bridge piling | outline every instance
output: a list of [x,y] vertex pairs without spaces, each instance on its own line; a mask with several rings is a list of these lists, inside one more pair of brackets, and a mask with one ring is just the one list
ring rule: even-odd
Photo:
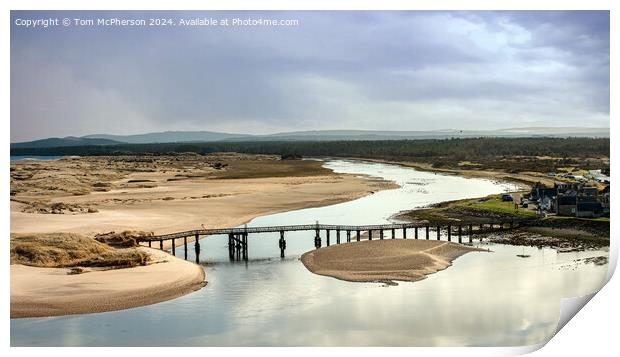
[[447,227],[447,231],[448,241],[450,241],[451,243],[452,237],[451,239],[451,234],[452,232],[451,225],[448,225]]
[[243,238],[243,258],[246,262],[248,259],[248,234],[249,233],[245,232],[242,234]]
[[279,242],[280,254],[281,258],[284,258],[285,256],[284,252],[286,248],[286,242],[284,238],[284,231],[280,231],[280,237]]
[[176,256],[176,249],[175,244],[175,240],[173,237],[172,242],[172,255],[175,256]]
[[360,230],[357,230],[356,233],[356,239],[358,243],[360,240]]
[[403,239],[407,239],[407,236],[406,229],[407,228],[403,227]]
[[460,224],[458,227],[458,242],[461,243],[462,243],[462,227]]
[[336,243],[339,244],[340,244],[340,230],[336,230],[336,236],[337,240]]
[[234,260],[234,237],[233,233],[229,233],[228,238],[229,259],[232,260]]
[[346,232],[347,239],[347,243],[351,242],[351,232],[352,231],[348,230]]
[[330,230],[328,230],[330,229],[326,230],[326,246],[330,247]]
[[440,240],[441,229],[440,226],[437,226],[436,229],[436,239],[439,240]]
[[429,226],[427,225],[425,226],[426,230],[426,240],[429,240]]
[[393,227],[391,231],[392,234],[391,238],[394,239],[396,238],[395,234],[395,230]]
[[187,260],[187,236],[186,236],[182,239],[184,239],[184,259]]
[[148,242],[148,246],[151,247],[152,247],[152,242],[150,239]]
[[162,250],[164,250],[163,247],[163,241],[161,238],[159,242],[160,244],[160,250],[164,251]]
[[321,243],[320,230],[318,229],[316,229],[315,242],[315,248],[318,249],[321,247]]
[[369,236],[368,240],[372,240],[372,230],[369,230],[368,233],[368,238]]
[[238,233],[235,237],[235,244],[236,252],[235,250],[236,255],[236,259],[239,260],[241,259],[241,247],[240,236]]
[[383,229],[380,229],[380,239],[383,240],[384,238],[384,233]]
[[195,252],[195,259],[197,264],[199,264],[200,245],[199,240],[199,236],[197,233],[195,236],[195,242],[194,246]]

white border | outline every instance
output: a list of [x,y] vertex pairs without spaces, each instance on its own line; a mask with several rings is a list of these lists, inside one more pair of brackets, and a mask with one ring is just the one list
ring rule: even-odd
[[[617,57],[618,31],[617,1],[589,0],[567,0],[563,1],[551,0],[492,1],[478,0],[394,1],[361,0],[338,1],[330,0],[300,1],[264,0],[259,2],[250,0],[216,1],[203,2],[186,0],[137,2],[131,3],[125,0],[92,1],[58,0],[53,2],[41,0],[5,1],[0,6],[4,9],[1,31],[4,47],[2,81],[4,85],[2,133],[5,144],[2,148],[2,159],[5,178],[2,192],[7,199],[9,195],[9,174],[10,110],[10,56],[10,9],[26,10],[30,9],[63,10],[75,9],[86,10],[200,10],[241,10],[245,9],[260,10],[309,10],[334,10],[353,9],[379,10],[402,9],[441,10],[611,10],[611,52],[612,64]],[[617,349],[614,318],[620,317],[617,301],[620,301],[620,283],[614,278],[585,308],[537,354],[542,356],[563,354],[572,355],[579,353],[592,355]],[[122,348],[111,351],[104,349],[62,348],[52,349],[14,348],[8,351],[10,343],[9,292],[6,288],[2,298],[4,305],[2,331],[3,345],[8,353],[16,355],[49,354],[106,356],[110,353],[132,354],[145,353],[160,355],[171,353],[215,353],[290,354],[308,355],[318,353],[339,354],[345,351],[334,349],[296,349],[292,351],[288,348],[251,350],[236,348],[224,350],[214,349],[207,351],[181,351],[166,349],[151,349],[139,351]],[[498,355],[522,353],[537,347],[531,346],[522,349],[484,348],[392,348],[388,351],[383,349],[348,349],[345,353],[368,354],[387,353],[401,355],[421,352],[425,355]],[[3,260],[2,286],[9,287],[9,262],[8,241],[2,251]],[[4,220],[4,237],[8,240],[10,223],[9,200],[5,199],[2,209]],[[611,98],[617,98],[618,73],[611,68]],[[612,238],[610,267],[614,267],[617,260],[618,246]],[[610,112],[612,117],[617,111],[617,103],[612,100]],[[619,208],[614,193],[612,211],[617,213]],[[612,223],[611,236],[617,238],[617,226]],[[616,126],[612,120],[611,125],[612,138],[616,135]],[[617,152],[618,145],[612,141],[611,152]],[[612,171],[617,172],[618,166],[612,160]]]

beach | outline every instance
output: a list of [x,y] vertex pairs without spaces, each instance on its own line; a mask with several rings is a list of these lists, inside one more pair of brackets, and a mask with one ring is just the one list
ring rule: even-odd
[[[386,189],[398,187],[393,183],[357,175],[336,174],[322,167],[322,162],[295,160],[285,161],[260,155],[230,156],[197,158],[193,156],[172,159],[160,158],[146,166],[139,160],[118,163],[120,159],[90,157],[62,160],[52,162],[12,163],[13,167],[29,172],[18,166],[38,165],[34,175],[27,180],[34,183],[21,189],[22,181],[12,180],[11,185],[23,191],[11,196],[11,233],[71,232],[91,235],[112,231],[135,230],[163,234],[201,228],[221,228],[238,226],[258,216],[299,209],[324,206],[352,200]],[[60,184],[83,175],[86,185],[71,181],[64,185]],[[214,162],[228,165],[225,169],[219,170],[211,168]],[[69,209],[54,209],[60,203]],[[41,184],[37,175],[46,177]],[[170,241],[163,247],[168,250]],[[77,186],[81,191],[75,192]]]
[[198,265],[176,258],[165,252],[140,246],[140,249],[148,253],[151,258],[150,264],[133,268],[105,270],[87,269],[82,274],[70,274],[69,268],[40,268],[11,263],[11,295],[10,299],[11,311],[11,318],[53,316],[90,313],[118,310],[157,303],[187,294],[201,288],[205,279],[204,270]]

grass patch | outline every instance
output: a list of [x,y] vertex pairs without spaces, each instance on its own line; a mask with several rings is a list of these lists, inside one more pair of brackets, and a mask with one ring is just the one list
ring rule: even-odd
[[463,208],[492,213],[494,213],[522,218],[532,218],[538,216],[535,212],[527,209],[521,208],[515,209],[515,204],[511,201],[502,201],[499,197],[494,197],[483,201],[471,202],[466,203],[459,206]]
[[77,234],[67,233],[46,233],[44,234],[12,234],[10,242],[11,256],[11,263],[15,263],[40,267],[113,267],[117,268],[144,265],[148,262],[149,255],[135,248],[116,249],[92,238]]
[[333,171],[323,167],[323,162],[311,160],[258,160],[254,161],[250,160],[227,160],[223,162],[227,165],[226,169],[215,172],[211,177],[222,179],[239,179],[258,178],[281,177],[300,177],[330,175],[333,174]]

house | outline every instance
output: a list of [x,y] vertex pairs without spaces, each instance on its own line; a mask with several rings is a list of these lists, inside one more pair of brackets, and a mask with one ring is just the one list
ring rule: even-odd
[[554,188],[548,188],[539,183],[538,183],[536,184],[535,184],[530,193],[529,197],[530,201],[531,201],[535,202],[540,200],[544,197],[548,197],[553,198],[557,195],[557,190],[554,186]]
[[577,205],[576,216],[586,218],[598,217],[602,216],[604,211],[601,202],[579,202]]
[[558,195],[556,198],[555,212],[559,215],[568,216],[575,216],[577,212],[577,196],[575,191],[572,191],[565,194]]
[[555,203],[556,197],[554,197],[544,196],[540,201],[539,205],[539,209],[546,211],[555,211]]

